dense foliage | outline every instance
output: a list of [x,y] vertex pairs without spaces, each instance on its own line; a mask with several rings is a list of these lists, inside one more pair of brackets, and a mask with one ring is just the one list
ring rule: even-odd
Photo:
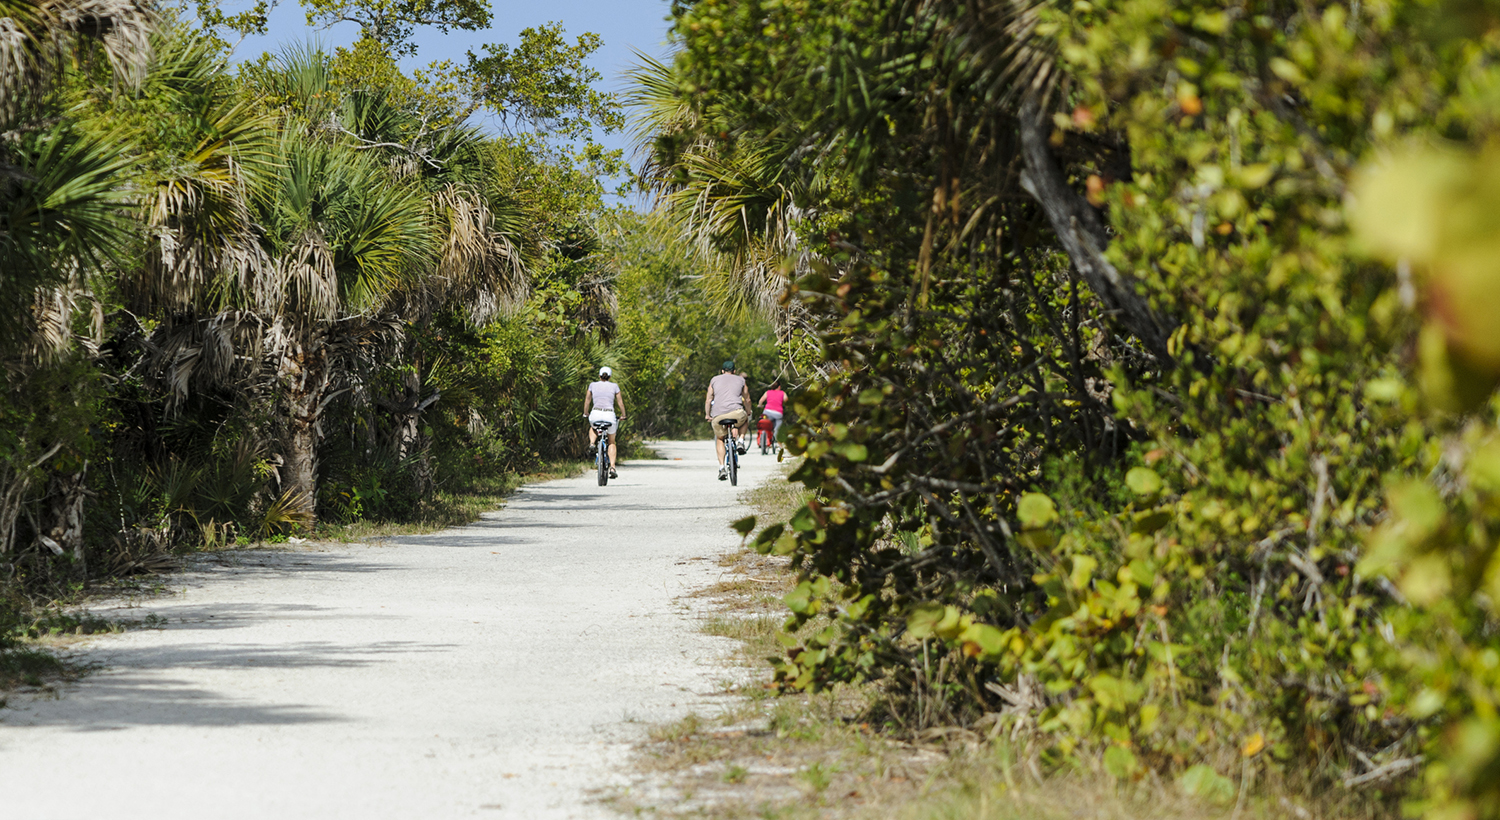
[[[569,45],[557,26],[527,33],[517,53],[493,50],[488,97],[446,81],[440,71],[403,74],[393,59],[411,26],[434,22],[408,16],[334,53],[298,46],[231,70],[223,41],[171,15],[134,4],[23,3],[0,7],[11,32],[0,65],[0,328],[0,449],[0,595],[44,601],[90,579],[159,565],[169,551],[278,536],[358,519],[415,519],[435,512],[448,495],[496,485],[505,474],[582,451],[581,394],[616,336],[614,273],[595,228],[606,211],[595,172],[612,161],[606,152],[553,139],[620,123],[613,98],[592,88],[598,76],[582,62],[599,43],[591,36]],[[498,136],[472,125],[472,114],[487,107],[505,117],[509,130]],[[401,5],[363,4],[331,14],[401,15]],[[461,14],[451,25],[484,22]]]
[[651,176],[669,209],[735,262],[742,290],[787,302],[786,331],[821,350],[821,369],[796,398],[792,449],[807,457],[794,477],[817,492],[806,508],[757,535],[758,548],[794,557],[805,578],[788,600],[793,628],[818,623],[776,666],[782,686],[813,689],[856,678],[885,678],[897,721],[998,720],[1049,759],[1074,758],[1129,780],[1156,769],[1202,796],[1228,798],[1268,769],[1340,785],[1433,817],[1500,817],[1500,747],[1494,482],[1497,275],[1492,247],[1497,20],[1484,6],[1428,3],[880,2],[678,2],[675,61],[642,68],[637,103],[651,125]]
[[662,214],[616,214],[601,232],[611,260],[619,269],[615,285],[619,302],[616,355],[622,386],[628,391],[631,432],[653,438],[707,438],[709,429],[703,418],[703,401],[708,381],[719,373],[723,362],[731,359],[746,377],[755,401],[773,380],[784,376],[771,322],[753,312],[726,310],[713,288],[705,286],[704,276],[722,266],[722,261],[702,253],[682,239],[680,228]]

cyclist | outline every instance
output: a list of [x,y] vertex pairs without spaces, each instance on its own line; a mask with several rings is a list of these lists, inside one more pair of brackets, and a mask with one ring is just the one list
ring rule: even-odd
[[727,467],[723,466],[725,455],[725,428],[718,423],[725,419],[734,419],[736,423],[732,437],[739,454],[743,455],[747,448],[739,446],[738,439],[746,433],[748,417],[747,410],[752,404],[746,380],[735,372],[735,364],[733,360],[723,362],[720,374],[711,379],[705,396],[705,416],[714,432],[717,460],[720,465],[719,480],[728,480]]
[[776,445],[784,416],[784,405],[787,395],[780,387],[779,379],[774,379],[769,388],[763,393],[760,405],[763,416],[772,419],[774,424],[771,439],[773,447]]
[[612,369],[606,366],[599,369],[598,380],[591,383],[586,390],[584,405],[584,413],[589,422],[590,445],[589,455],[594,457],[598,434],[591,425],[599,421],[607,422],[606,434],[608,438],[607,445],[610,464],[609,478],[617,478],[617,447],[616,442],[617,420],[615,410],[618,406],[618,419],[625,418],[625,406],[622,393],[618,384],[612,381]]

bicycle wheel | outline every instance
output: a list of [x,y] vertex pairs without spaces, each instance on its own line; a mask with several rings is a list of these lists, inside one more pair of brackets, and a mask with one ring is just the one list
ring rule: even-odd
[[728,462],[729,478],[731,486],[737,485],[737,473],[738,455],[736,446],[737,442],[731,442],[729,446],[726,450],[726,454]]
[[598,444],[598,450],[596,456],[596,461],[599,486],[606,486],[608,481],[609,461],[607,451],[607,445],[602,435]]

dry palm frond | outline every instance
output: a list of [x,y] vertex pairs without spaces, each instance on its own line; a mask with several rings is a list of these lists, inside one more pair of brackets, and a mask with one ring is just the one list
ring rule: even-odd
[[27,100],[44,93],[56,80],[72,43],[82,40],[92,40],[99,43],[116,74],[122,81],[139,82],[150,50],[148,34],[154,21],[147,5],[136,0],[0,0],[0,122],[8,122]]
[[307,228],[277,260],[277,277],[283,297],[280,312],[293,322],[313,324],[332,321],[340,314],[340,289],[334,262],[334,255],[322,233],[315,228]]
[[476,192],[466,187],[451,184],[433,197],[433,205],[445,230],[435,276],[428,279],[440,301],[455,302],[464,306],[475,324],[481,324],[524,303],[530,289],[520,254],[508,236],[494,230],[494,220],[488,202]]
[[307,494],[291,489],[287,489],[264,509],[257,535],[262,538],[268,538],[276,535],[293,533],[310,528],[313,523],[312,500]]
[[[78,343],[91,353],[97,352],[103,338],[104,315],[102,305],[81,274],[75,269],[74,275],[61,286],[39,289],[36,293],[31,319],[31,339],[28,357],[35,362],[54,360]],[[79,320],[86,320],[88,324],[86,332],[78,332]]]
[[254,231],[249,202],[275,162],[271,150],[272,122],[250,110],[244,102],[210,103],[202,116],[205,134],[196,147],[175,164],[175,174],[158,178],[144,207],[150,242],[146,261],[127,291],[138,311],[160,308],[176,312],[199,312],[242,306],[270,309],[276,300],[276,280],[270,276],[272,269]]

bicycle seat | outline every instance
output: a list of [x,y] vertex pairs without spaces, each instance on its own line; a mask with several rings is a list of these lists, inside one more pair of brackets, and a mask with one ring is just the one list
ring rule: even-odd
[[607,429],[613,425],[609,422],[600,421],[596,421],[592,423],[593,428],[597,430],[603,430]]
[[721,426],[727,427],[731,427],[735,426],[738,422],[733,419],[723,419],[718,422]]

